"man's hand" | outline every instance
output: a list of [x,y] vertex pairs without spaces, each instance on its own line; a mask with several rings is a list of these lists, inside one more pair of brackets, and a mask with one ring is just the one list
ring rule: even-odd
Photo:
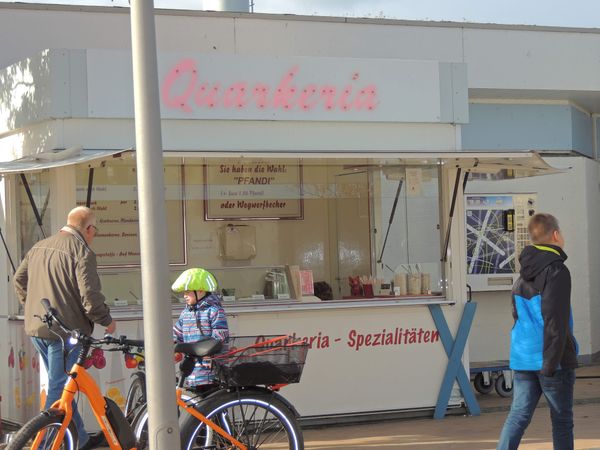
[[113,335],[116,329],[116,323],[114,319],[113,319],[111,323],[106,327],[105,334],[108,334]]

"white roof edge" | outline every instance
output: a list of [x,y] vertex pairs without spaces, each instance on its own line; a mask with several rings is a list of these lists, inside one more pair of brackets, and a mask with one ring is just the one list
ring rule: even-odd
[[[156,8],[154,13],[158,16],[192,16],[230,18],[240,18],[270,20],[301,21],[324,22],[359,24],[397,25],[401,26],[470,29],[546,32],[581,33],[600,34],[600,28],[569,26],[521,24],[508,24],[484,22],[463,22],[457,21],[433,20],[355,17],[293,14],[289,13],[231,12],[208,11],[196,9],[176,9]],[[51,11],[83,13],[99,13],[130,14],[129,7],[113,6],[34,3],[16,3],[0,2],[0,9],[13,9]]]

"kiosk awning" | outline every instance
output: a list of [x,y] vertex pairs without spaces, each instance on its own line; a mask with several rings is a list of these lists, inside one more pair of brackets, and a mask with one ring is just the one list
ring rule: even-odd
[[401,152],[394,153],[388,152],[260,152],[194,151],[179,151],[165,150],[164,156],[188,158],[238,158],[242,159],[265,158],[297,158],[304,164],[344,164],[347,159],[348,164],[356,168],[378,166],[391,168],[401,166],[445,165],[452,167],[461,168],[463,172],[483,174],[489,174],[489,179],[509,179],[557,173],[563,172],[569,168],[559,169],[551,166],[536,152],[531,151],[511,152]]
[[502,179],[519,178],[565,172],[568,168],[559,169],[550,165],[536,152],[524,152],[520,153],[464,153],[450,157],[446,156],[441,158],[444,164],[458,168],[471,173],[488,174],[495,175],[490,179]]
[[72,147],[67,149],[40,153],[10,161],[0,162],[0,174],[26,173],[40,171],[47,169],[55,168],[84,163],[97,163],[103,160],[117,157],[126,152],[132,152],[132,149],[106,150],[90,150],[79,147]]

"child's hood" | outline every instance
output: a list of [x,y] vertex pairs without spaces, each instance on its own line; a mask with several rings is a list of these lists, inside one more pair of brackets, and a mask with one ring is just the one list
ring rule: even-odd
[[210,306],[221,306],[221,296],[215,293],[209,293],[204,297],[200,300],[199,304],[201,309],[206,308]]

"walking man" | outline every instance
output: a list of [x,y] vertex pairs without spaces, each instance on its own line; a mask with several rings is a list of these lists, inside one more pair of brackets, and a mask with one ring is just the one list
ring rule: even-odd
[[563,262],[568,258],[564,251],[564,241],[557,219],[549,214],[537,214],[530,218],[528,230],[533,245],[525,247],[519,259],[521,265],[520,276],[513,287],[512,298],[512,308],[515,321],[511,336],[510,366],[514,371],[513,398],[511,408],[501,433],[497,450],[516,450],[524,433],[531,420],[541,395],[544,394],[550,408],[554,450],[571,450],[574,446],[573,423],[573,394],[575,378],[574,370],[577,366],[577,344],[574,337],[570,298],[571,292],[571,279],[569,271]]
[[[14,281],[18,298],[25,307],[25,331],[31,338],[34,346],[41,356],[47,371],[49,385],[45,408],[49,408],[60,397],[67,378],[65,371],[69,371],[77,359],[80,345],[72,346],[67,338],[64,342],[69,351],[65,368],[63,358],[62,345],[58,335],[66,339],[65,333],[55,325],[50,331],[37,316],[43,316],[45,312],[40,302],[41,298],[47,298],[67,327],[79,330],[86,334],[92,334],[94,323],[105,326],[107,333],[112,334],[115,330],[115,325],[101,290],[100,280],[97,271],[96,254],[89,248],[97,232],[95,213],[87,207],[76,207],[68,214],[67,223],[58,233],[35,244],[26,255],[15,274]],[[74,413],[73,418],[78,434],[79,448],[84,450],[94,448],[101,440],[101,435],[89,437],[74,402]]]

